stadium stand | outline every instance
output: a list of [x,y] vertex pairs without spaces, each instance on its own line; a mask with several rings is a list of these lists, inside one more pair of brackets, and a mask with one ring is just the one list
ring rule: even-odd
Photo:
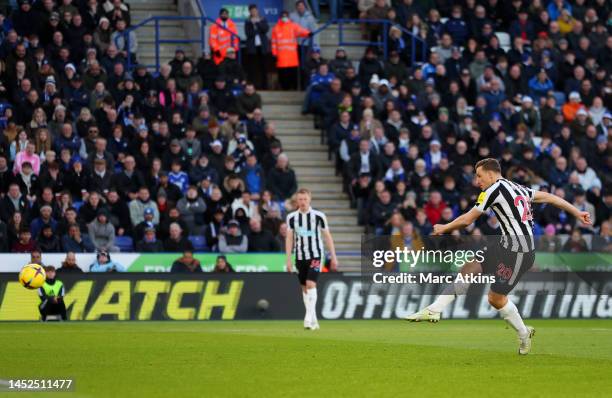
[[[278,88],[268,48],[251,50],[268,41],[265,33],[251,43],[244,33],[249,22],[236,25],[243,44],[234,48],[231,39],[217,38],[212,53],[194,54],[191,48],[156,43],[151,26],[129,29],[151,15],[179,16],[173,2],[74,1],[20,0],[16,6],[4,5],[0,28],[0,233],[6,232],[0,251],[24,252],[39,244],[48,251],[134,250],[153,251],[218,251],[219,237],[227,245],[226,225],[238,223],[241,248],[251,233],[248,220],[261,217],[263,227],[282,242],[282,223],[298,185],[313,189],[316,207],[328,213],[343,269],[358,268],[361,232],[397,234],[409,239],[430,234],[432,224],[451,220],[473,204],[478,194],[471,177],[475,161],[490,156],[500,158],[506,178],[556,193],[592,212],[595,228],[576,225],[560,211],[538,208],[535,230],[541,236],[563,235],[561,244],[575,250],[589,249],[590,236],[581,244],[572,244],[571,233],[610,235],[609,222],[612,199],[610,140],[612,133],[612,44],[609,1],[464,2],[396,1],[362,1],[346,5],[341,17],[379,19],[372,22],[325,25],[326,13],[316,22],[310,13],[291,10],[290,19],[315,33],[313,39],[301,39],[300,92],[264,91]],[[163,21],[162,34],[180,38],[188,36],[180,21]],[[496,233],[497,221],[490,217],[471,229],[470,233]],[[261,60],[264,77],[240,65]],[[344,42],[363,40],[371,44],[336,46],[342,36]],[[159,71],[150,70],[158,52],[162,61]],[[261,30],[261,18],[251,24]]]

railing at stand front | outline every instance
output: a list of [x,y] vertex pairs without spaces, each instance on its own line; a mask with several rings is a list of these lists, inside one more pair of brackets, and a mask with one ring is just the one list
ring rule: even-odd
[[[237,38],[241,44],[240,36],[220,25],[214,19],[204,16],[152,16],[130,27],[124,31],[123,36],[127,53],[127,70],[131,71],[139,63],[135,63],[136,54],[132,54],[130,50],[130,40],[129,36],[130,32],[135,32],[138,38],[138,30],[143,27],[153,25],[155,34],[154,33],[155,41],[154,45],[155,51],[155,64],[145,64],[144,66],[148,68],[153,68],[158,72],[161,64],[160,55],[160,46],[164,44],[199,44],[202,52],[206,49],[207,43],[207,25],[216,25],[220,28],[228,32],[233,39]],[[199,37],[195,39],[169,38],[161,38],[160,33],[160,22],[165,21],[181,21],[185,22],[192,21],[199,24]],[[240,44],[237,53],[239,63],[241,58]],[[117,37],[114,44],[117,44]]]

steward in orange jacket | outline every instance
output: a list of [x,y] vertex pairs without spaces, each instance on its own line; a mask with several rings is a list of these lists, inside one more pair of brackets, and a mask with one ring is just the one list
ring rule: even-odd
[[[233,47],[237,52],[239,49],[239,40],[235,23],[229,18],[229,13],[227,9],[222,8],[219,13],[219,17],[216,21],[216,24],[212,24],[210,29],[209,42],[210,50],[215,64],[218,65],[224,60],[228,48]],[[230,32],[234,33],[233,36]]]
[[287,12],[283,11],[281,18],[273,28],[271,36],[272,53],[276,58],[276,64],[277,68],[294,68],[299,66],[298,47],[298,38],[303,38],[308,37],[311,32],[290,20]]

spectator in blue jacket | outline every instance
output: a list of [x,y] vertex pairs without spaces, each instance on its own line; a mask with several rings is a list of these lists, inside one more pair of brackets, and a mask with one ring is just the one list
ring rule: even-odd
[[558,20],[561,15],[562,10],[567,9],[571,15],[572,9],[571,5],[567,1],[561,0],[551,0],[547,8],[548,13],[550,18],[550,20],[554,21]]
[[68,228],[68,233],[62,237],[62,244],[64,251],[69,252],[81,253],[94,252],[95,248],[91,240],[87,234],[81,234],[80,228],[77,224],[73,224]]
[[186,193],[189,186],[189,178],[188,174],[182,171],[182,164],[180,160],[173,160],[171,166],[171,171],[168,175],[169,183],[176,185],[180,189],[183,194]]
[[333,73],[329,71],[329,66],[325,63],[321,63],[318,68],[318,71],[311,76],[309,85],[305,97],[305,102],[303,108],[303,112],[308,112],[312,110],[312,106],[322,97],[322,95],[329,91],[331,83],[335,77]]
[[65,96],[68,102],[69,108],[72,114],[73,118],[77,118],[80,113],[81,109],[89,106],[90,98],[89,93],[83,85],[82,77],[76,73],[70,81],[69,85],[66,89]]
[[247,191],[250,191],[253,195],[253,200],[259,200],[259,195],[263,190],[265,186],[265,182],[264,171],[260,164],[258,164],[255,154],[252,153],[247,156],[246,161],[245,167],[241,170],[241,177],[245,182]]
[[549,91],[553,90],[554,86],[553,82],[549,79],[545,69],[541,68],[537,75],[530,79],[528,85],[530,94],[538,104],[541,97],[546,97]]
[[40,209],[40,216],[34,219],[30,225],[30,229],[35,240],[38,236],[43,227],[49,225],[54,232],[57,227],[57,222],[52,216],[52,210],[51,206],[47,205],[43,205]]
[[72,124],[70,122],[66,122],[62,124],[61,129],[60,128],[61,133],[55,141],[55,149],[56,153],[61,153],[61,150],[66,148],[70,150],[72,154],[78,153],[81,145],[81,141],[77,134],[74,133]]
[[126,270],[124,266],[118,263],[111,260],[110,254],[106,251],[99,251],[94,262],[90,267],[90,272],[125,272]]
[[465,42],[468,36],[469,32],[469,28],[465,20],[462,15],[462,11],[461,6],[455,5],[453,7],[451,16],[444,25],[444,32],[449,33],[453,39],[453,43],[458,46],[462,46]]

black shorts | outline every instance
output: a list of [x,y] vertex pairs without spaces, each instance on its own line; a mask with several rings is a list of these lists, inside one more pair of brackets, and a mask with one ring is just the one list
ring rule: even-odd
[[505,295],[509,294],[519,281],[522,276],[533,267],[535,260],[535,251],[523,253],[511,251],[502,247],[493,249],[489,248],[484,255],[484,261],[482,265],[483,271],[486,274],[495,276],[495,282],[491,286],[491,290],[496,293]]
[[306,260],[296,260],[296,266],[298,270],[298,277],[301,285],[305,285],[307,280],[317,282],[318,278],[321,268],[321,259],[317,258]]

